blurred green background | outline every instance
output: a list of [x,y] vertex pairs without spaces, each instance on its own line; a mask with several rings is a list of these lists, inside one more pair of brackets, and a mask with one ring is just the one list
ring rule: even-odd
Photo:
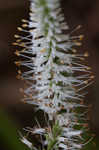
[[[19,94],[19,88],[23,86],[23,83],[15,78],[16,74],[16,68],[14,62],[16,59],[15,54],[14,56],[15,48],[11,44],[14,40],[14,36],[17,32],[16,28],[21,25],[21,19],[25,18],[26,19],[28,18],[29,6],[29,0],[0,0],[0,63],[1,67],[0,72],[1,70],[0,77],[0,110],[1,108],[0,115],[0,150],[28,150],[19,140],[18,136],[19,138],[18,131],[24,127],[33,125],[35,115],[33,107],[29,105],[24,104],[19,100],[24,96]],[[96,76],[94,84],[90,87],[88,89],[89,94],[86,97],[85,101],[92,105],[92,108],[90,112],[90,127],[93,133],[96,135],[94,141],[87,146],[84,150],[99,150],[99,121],[98,117],[99,111],[99,99],[98,101],[99,93],[99,66],[99,12],[99,0],[61,0],[63,11],[65,15],[66,20],[72,30],[79,24],[83,25],[82,29],[76,33],[78,34],[83,33],[85,36],[82,48],[79,49],[80,52],[83,53],[87,50],[91,56],[87,59],[87,63],[92,67],[92,70]]]

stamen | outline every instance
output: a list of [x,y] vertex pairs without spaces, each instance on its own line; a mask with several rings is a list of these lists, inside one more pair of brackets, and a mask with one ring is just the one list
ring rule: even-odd
[[78,25],[75,29],[70,32],[70,35],[81,28],[82,26],[83,25]]

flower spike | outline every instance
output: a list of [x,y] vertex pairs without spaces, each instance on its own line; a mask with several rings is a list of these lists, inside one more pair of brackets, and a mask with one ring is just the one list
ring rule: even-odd
[[[63,14],[61,9],[59,0],[31,0],[30,12],[30,16],[29,21],[22,19],[23,25],[17,28],[21,35],[15,35],[16,41],[13,45],[18,46],[22,48],[20,51],[16,50],[15,55],[23,57],[22,61],[16,62],[14,63],[21,68],[21,66],[26,67],[27,71],[23,72],[23,74],[19,68],[18,77],[27,81],[29,87],[24,90],[24,94],[25,96],[23,101],[36,106],[38,110],[41,110],[48,115],[48,119],[51,123],[50,127],[44,128],[40,127],[35,129],[27,128],[24,130],[33,134],[40,134],[44,140],[43,144],[47,145],[47,150],[55,149],[56,150],[60,148],[64,150],[77,150],[81,149],[84,144],[82,144],[85,140],[83,139],[83,135],[87,129],[87,118],[85,119],[86,113],[82,113],[88,108],[84,105],[83,99],[86,93],[83,93],[85,88],[89,86],[93,81],[94,77],[91,72],[91,68],[87,66],[81,61],[86,59],[85,58],[89,56],[88,51],[83,54],[77,54],[76,46],[81,46],[81,41],[84,37],[83,35],[77,36],[71,36],[75,31],[81,28],[81,25],[77,26],[73,31],[67,34],[64,34],[64,31],[68,31],[69,27],[68,27],[67,23],[65,23]],[[25,140],[28,143],[24,137],[22,140],[25,144]],[[75,76],[76,71],[79,75]],[[49,128],[51,130],[45,130]],[[22,35],[24,32],[25,36]],[[29,144],[31,148],[31,144],[29,143]]]

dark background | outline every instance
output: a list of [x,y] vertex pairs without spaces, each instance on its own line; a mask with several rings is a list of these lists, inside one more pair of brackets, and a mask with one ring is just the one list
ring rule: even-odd
[[[24,96],[19,93],[19,88],[23,86],[23,83],[19,80],[16,79],[16,71],[17,69],[13,62],[16,60],[15,54],[14,56],[15,49],[12,45],[12,42],[14,42],[14,36],[17,32],[16,28],[21,25],[21,19],[25,18],[26,19],[28,18],[29,6],[29,1],[27,0],[0,0],[0,66],[0,100],[0,108],[2,108],[12,119],[19,127],[24,127],[29,125],[32,124],[32,123],[35,113],[33,113],[33,107],[29,105],[25,104],[24,104],[19,100]],[[70,26],[71,30],[75,28],[76,26],[80,24],[83,26],[77,33],[81,34],[83,33],[85,37],[84,39],[82,48],[79,49],[80,52],[83,53],[87,50],[89,52],[90,56],[87,60],[87,65],[88,63],[91,67],[94,74],[96,76],[94,84],[89,87],[88,89],[89,93],[85,100],[89,102],[88,103],[92,104],[92,108],[90,114],[91,117],[90,122],[91,127],[94,133],[98,136],[99,132],[99,121],[98,117],[99,111],[99,91],[99,68],[99,15],[99,0],[62,0],[61,2],[66,21],[67,21],[69,26]]]

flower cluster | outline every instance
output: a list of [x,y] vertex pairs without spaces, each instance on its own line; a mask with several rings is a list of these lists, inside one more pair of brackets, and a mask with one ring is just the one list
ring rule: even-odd
[[[53,126],[47,127],[51,129],[48,130],[40,128],[41,129],[35,129],[33,132],[32,129],[25,129],[29,132],[32,132],[32,134],[36,134],[45,135],[46,139],[43,143],[48,146],[48,150],[56,149],[73,150],[81,149],[84,144],[82,143],[84,140],[82,136],[83,131],[87,126],[84,114],[85,116],[87,111],[83,114],[82,108],[86,110],[86,106],[82,103],[86,93],[81,93],[87,86],[91,84],[94,77],[91,72],[89,67],[81,63],[81,60],[83,60],[88,56],[87,52],[82,55],[76,54],[76,49],[73,49],[77,46],[81,46],[81,40],[83,39],[83,35],[73,36],[73,30],[69,33],[63,34],[69,30],[68,25],[64,21],[64,17],[61,10],[59,0],[31,0],[30,17],[29,21],[22,19],[23,24],[22,27],[18,27],[18,30],[22,32],[20,35],[15,35],[16,41],[14,45],[22,47],[21,50],[16,50],[15,54],[22,57],[22,61],[15,61],[16,65],[20,67],[23,66],[27,67],[27,70],[23,74],[19,68],[18,73],[18,78],[25,79],[28,87],[24,91],[24,101],[30,104],[37,106],[37,109],[43,110],[47,114],[50,121],[53,122]],[[80,28],[82,26],[78,26],[74,31]],[[24,138],[21,140],[25,143],[26,139]],[[29,141],[29,147],[32,147]],[[80,129],[76,126],[81,126]],[[78,72],[77,76],[74,74]],[[24,33],[24,37],[22,34]],[[81,76],[81,72],[83,72]]]

